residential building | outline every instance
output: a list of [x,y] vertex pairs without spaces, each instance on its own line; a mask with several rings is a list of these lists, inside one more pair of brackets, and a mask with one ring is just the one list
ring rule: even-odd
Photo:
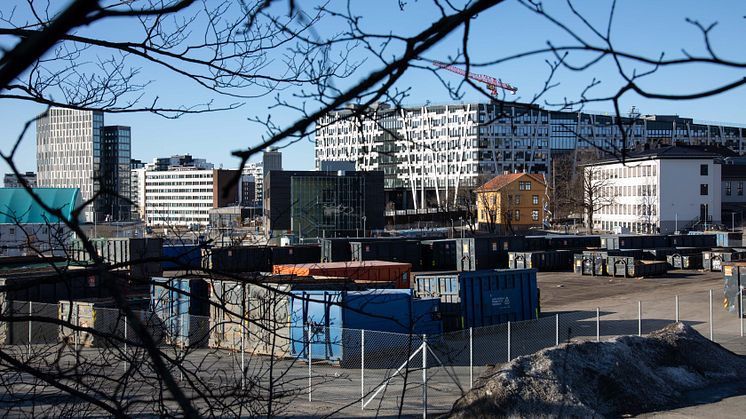
[[57,256],[64,256],[68,250],[71,237],[71,230],[63,223],[63,219],[69,221],[73,220],[75,209],[82,205],[81,192],[75,188],[35,188],[31,191],[48,207],[59,210],[62,214],[62,219],[48,212],[23,188],[0,188],[0,256],[52,255]]
[[36,173],[32,172],[25,172],[17,176],[13,173],[6,173],[4,176],[4,188],[17,188],[22,187],[21,179],[25,180],[26,183],[29,187],[34,188],[37,186],[37,178]]
[[[619,121],[615,117],[598,113],[549,111],[533,105],[495,101],[491,103],[467,103],[410,107],[395,109],[380,104],[364,110],[352,108],[328,114],[317,120],[315,134],[316,169],[323,169],[329,161],[354,162],[357,170],[379,170],[384,172],[384,184],[387,204],[394,209],[420,209],[457,204],[464,193],[478,186],[479,179],[504,173],[550,173],[552,155],[586,149],[595,150],[631,150],[647,145],[655,146],[681,143],[691,145],[721,145],[741,154],[746,150],[746,127],[702,122],[673,115],[641,115],[634,109]],[[627,135],[624,143],[620,123]]]
[[724,163],[721,167],[721,194],[722,200],[721,213],[722,222],[727,226],[734,227],[743,225],[743,218],[746,213],[746,195],[743,188],[746,184],[746,162],[742,161],[734,161],[734,159],[725,159]]
[[510,233],[520,230],[527,230],[533,227],[542,227],[546,219],[547,214],[545,210],[548,201],[546,181],[544,175],[538,174],[517,173],[500,175],[495,177],[476,189],[477,225],[480,230],[488,231],[494,233]]
[[611,231],[618,227],[637,233],[659,232],[667,234],[680,229],[698,227],[704,224],[721,223],[721,169],[720,158],[717,154],[685,146],[667,146],[630,153],[623,163],[616,159],[603,160],[584,167],[586,176],[592,176],[592,183],[595,187],[596,199],[608,199],[608,204],[593,214],[593,227],[598,230]]
[[144,196],[146,225],[155,226],[180,226],[205,225],[209,224],[209,209],[237,205],[239,197],[237,182],[233,182],[235,176],[239,175],[238,170],[206,169],[185,169],[172,167],[171,170],[144,170]]
[[255,206],[257,198],[256,182],[254,176],[242,174],[241,179],[240,202],[240,206],[245,207]]
[[365,231],[384,228],[383,173],[378,171],[341,173],[312,171],[270,171],[265,181],[264,210],[264,224],[267,233],[272,237],[287,233],[294,234],[300,238],[317,237],[343,237],[361,234]]
[[129,219],[129,208],[120,200],[116,199],[116,195],[127,197],[129,193],[129,184],[130,174],[127,168],[129,164],[131,138],[127,127],[104,128],[104,114],[99,111],[79,110],[53,107],[37,120],[37,184],[41,187],[68,188],[79,188],[84,202],[97,197],[83,210],[85,222],[103,222],[107,220]]
[[132,214],[131,218],[134,219],[145,220],[145,174],[147,170],[145,167],[135,167],[131,169],[131,188]]

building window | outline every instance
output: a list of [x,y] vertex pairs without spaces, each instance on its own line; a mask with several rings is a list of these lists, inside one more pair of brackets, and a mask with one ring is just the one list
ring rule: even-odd
[[532,220],[534,221],[538,221],[539,219],[539,211],[537,210],[532,210]]
[[732,194],[732,186],[731,182],[725,182],[725,195],[727,196],[731,196]]
[[520,181],[519,184],[519,190],[531,190],[531,182],[529,181]]
[[515,195],[515,199],[514,201],[515,205],[520,205],[520,195]]
[[707,164],[704,164],[700,165],[700,174],[703,176],[707,176],[708,174],[708,166]]
[[743,196],[743,182],[739,182],[738,184],[737,191],[737,195],[739,196]]
[[539,203],[539,199],[538,195],[533,195],[532,198],[532,204],[534,205],[538,205]]
[[516,209],[515,212],[514,220],[517,221],[521,220],[520,219],[520,210]]
[[701,184],[700,187],[700,195],[704,196],[708,195],[708,184]]

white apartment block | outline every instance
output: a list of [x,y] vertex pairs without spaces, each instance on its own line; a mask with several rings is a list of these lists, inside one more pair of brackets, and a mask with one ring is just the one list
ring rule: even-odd
[[421,106],[396,109],[381,104],[365,110],[352,108],[327,114],[316,122],[315,139],[316,169],[321,170],[325,162],[352,162],[357,170],[382,170],[385,177],[386,200],[399,209],[441,207],[457,202],[461,192],[482,183],[496,175],[508,172],[550,173],[552,152],[565,152],[577,149],[631,149],[645,144],[670,145],[681,143],[692,145],[722,145],[740,153],[746,152],[746,128],[701,122],[672,115],[641,115],[632,113],[620,121],[628,139],[623,143],[624,137],[615,117],[596,113],[547,111],[537,106],[515,103],[493,102]]
[[147,168],[143,167],[141,168],[131,169],[131,199],[133,203],[133,208],[140,220],[145,220],[145,177]]
[[606,160],[589,166],[584,169],[593,174],[598,202],[612,202],[593,215],[594,229],[612,231],[617,227],[625,228],[634,233],[668,233],[700,224],[721,223],[721,167],[714,154],[683,147],[665,147],[630,154],[623,163],[618,160]]
[[213,206],[213,192],[214,170],[171,170],[169,171],[144,171],[145,185],[144,191],[145,213],[145,220],[147,225],[156,226],[179,225],[179,226],[196,224],[205,225],[209,223],[209,211]]

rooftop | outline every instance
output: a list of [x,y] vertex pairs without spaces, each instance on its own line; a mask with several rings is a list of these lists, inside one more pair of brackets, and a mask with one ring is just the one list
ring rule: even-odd
[[476,190],[479,191],[497,191],[514,182],[525,175],[545,186],[545,181],[544,176],[540,174],[520,173],[499,175],[490,180]]
[[[35,224],[57,223],[61,220],[43,209],[25,188],[0,188],[0,224]],[[82,201],[79,190],[75,188],[32,188],[33,193],[47,206],[61,211],[63,219],[72,220],[74,210]]]

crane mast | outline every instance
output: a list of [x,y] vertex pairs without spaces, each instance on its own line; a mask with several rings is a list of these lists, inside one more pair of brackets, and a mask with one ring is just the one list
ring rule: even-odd
[[460,68],[438,61],[432,61],[433,64],[438,67],[485,84],[493,96],[496,96],[498,92],[497,89],[499,88],[509,92],[513,95],[516,95],[518,89],[510,84],[504,83],[490,76],[476,73],[468,72]]

